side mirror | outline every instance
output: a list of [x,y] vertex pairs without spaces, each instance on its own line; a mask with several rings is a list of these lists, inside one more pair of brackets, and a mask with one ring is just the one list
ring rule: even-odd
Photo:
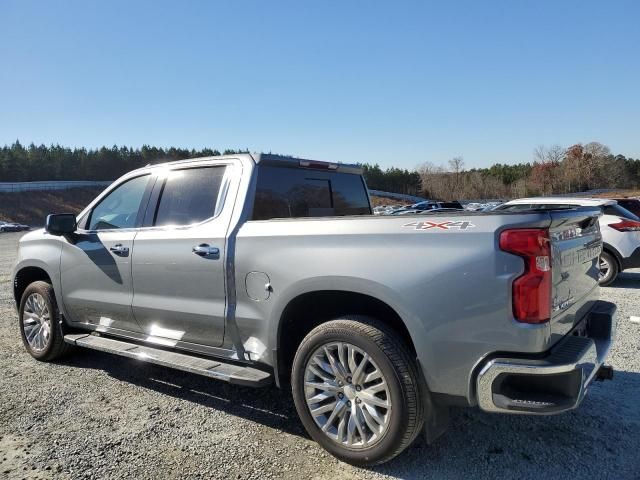
[[77,229],[76,215],[72,214],[49,214],[46,219],[45,229],[49,234],[59,236],[70,234],[74,233]]

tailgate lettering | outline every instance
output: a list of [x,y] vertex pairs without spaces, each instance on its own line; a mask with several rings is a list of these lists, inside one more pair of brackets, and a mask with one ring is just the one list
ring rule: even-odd
[[575,265],[585,263],[599,257],[602,251],[602,244],[594,247],[577,250],[573,250],[562,252],[561,257],[561,266],[564,268],[569,268]]

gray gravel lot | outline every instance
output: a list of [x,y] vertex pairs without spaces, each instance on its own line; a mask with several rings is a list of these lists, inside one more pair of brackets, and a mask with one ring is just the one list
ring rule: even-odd
[[613,286],[602,290],[602,297],[619,305],[618,337],[609,362],[617,369],[614,382],[596,383],[578,411],[551,417],[519,417],[486,414],[473,409],[453,411],[451,429],[431,448],[420,439],[396,460],[375,469],[360,469],[338,462],[309,440],[298,421],[289,393],[272,388],[257,390],[226,385],[188,374],[89,351],[79,351],[62,362],[51,364],[38,363],[26,353],[20,341],[10,285],[10,271],[20,234],[1,234],[0,239],[0,478],[335,478],[537,478],[610,478],[621,479],[640,478],[640,325],[629,322],[630,315],[640,316],[640,270],[623,274]]

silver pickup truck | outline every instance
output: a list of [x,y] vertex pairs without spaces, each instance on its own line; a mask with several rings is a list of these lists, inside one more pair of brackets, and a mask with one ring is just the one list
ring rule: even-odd
[[78,346],[186,371],[243,386],[290,386],[300,419],[311,437],[338,458],[356,465],[375,465],[395,457],[423,431],[430,443],[445,430],[450,406],[477,406],[484,411],[518,414],[552,414],[578,407],[593,380],[611,378],[613,370],[604,363],[613,339],[615,305],[598,300],[598,257],[602,248],[597,209],[580,208],[558,211],[450,213],[382,217],[372,215],[367,188],[359,167],[278,156],[245,154],[182,161],[141,168],[118,179],[78,216],[66,214],[49,215],[45,228],[22,237],[13,282],[22,339],[28,352],[37,360],[52,361]]

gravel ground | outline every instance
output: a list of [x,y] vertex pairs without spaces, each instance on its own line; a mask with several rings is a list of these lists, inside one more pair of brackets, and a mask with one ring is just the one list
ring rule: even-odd
[[187,374],[90,351],[80,351],[62,362],[51,364],[38,363],[26,353],[20,341],[10,286],[10,271],[20,234],[1,234],[0,245],[0,478],[335,478],[477,478],[640,478],[640,325],[628,321],[631,315],[640,316],[640,270],[623,274],[613,286],[602,290],[602,297],[619,304],[618,338],[609,361],[617,369],[614,382],[596,383],[578,411],[551,417],[521,417],[485,414],[474,409],[454,410],[450,430],[431,448],[420,439],[396,460],[374,469],[360,469],[341,463],[327,454],[307,437],[298,421],[290,394],[271,388],[260,390],[235,387]]

